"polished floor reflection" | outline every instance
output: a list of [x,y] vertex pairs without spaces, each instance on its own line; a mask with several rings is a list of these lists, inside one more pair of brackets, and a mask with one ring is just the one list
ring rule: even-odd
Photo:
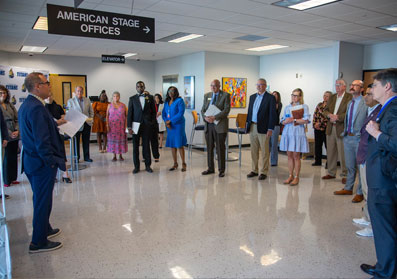
[[73,178],[73,184],[57,183],[54,192],[54,203],[51,221],[53,226],[63,229],[62,234],[53,240],[63,241],[64,247],[56,251],[38,254],[28,254],[28,246],[31,236],[32,211],[31,188],[25,177],[21,177],[22,184],[5,189],[12,197],[7,203],[13,270],[13,277],[19,278],[214,278],[368,278],[359,268],[360,263],[375,263],[373,239],[356,237],[355,232],[361,228],[352,224],[352,218],[361,217],[361,204],[351,204],[352,196],[334,196],[332,192],[342,188],[341,180],[322,181],[321,176],[325,174],[324,168],[312,167],[310,160],[304,161],[299,185],[295,187],[283,185],[282,181],[287,178],[287,157],[280,154],[279,166],[271,168],[268,179],[261,181],[245,178],[250,169],[250,149],[244,149],[242,167],[238,166],[238,161],[228,163],[226,177],[220,178],[216,175],[202,176],[200,172],[206,169],[206,157],[204,152],[194,151],[186,172],[167,170],[172,166],[170,150],[162,148],[160,163],[153,163],[154,174],[143,172],[132,175],[132,156],[130,150],[124,162],[111,162],[112,155],[99,153],[96,145],[91,145],[93,162]]

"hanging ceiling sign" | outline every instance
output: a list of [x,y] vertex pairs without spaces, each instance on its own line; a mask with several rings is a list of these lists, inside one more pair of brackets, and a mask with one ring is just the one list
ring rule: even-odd
[[100,38],[109,39],[155,43],[155,34],[154,32],[155,22],[154,18],[150,18],[105,12],[93,10],[81,9],[76,9],[72,7],[61,6],[57,5],[47,4],[48,29],[48,33],[53,34]]
[[102,55],[102,63],[120,63],[124,64],[125,62],[125,58],[124,56],[108,55]]

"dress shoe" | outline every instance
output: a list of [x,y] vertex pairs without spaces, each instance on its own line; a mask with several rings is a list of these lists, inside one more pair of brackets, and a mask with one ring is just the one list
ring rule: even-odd
[[373,233],[372,228],[368,227],[361,230],[357,231],[356,230],[356,234],[360,236],[367,237],[373,237]]
[[131,172],[134,174],[138,173],[140,170],[136,168]]
[[251,173],[247,174],[247,177],[250,178],[257,176],[258,176],[258,173],[253,172],[249,172]]
[[[5,197],[5,199],[10,199],[10,196],[6,194],[4,195]],[[0,195],[0,199],[2,199],[2,195]]]
[[169,170],[169,171],[173,171],[177,169],[178,167],[178,163],[174,163],[174,164]]
[[219,177],[224,177],[225,176],[225,172],[224,171],[220,171],[219,173]]
[[47,243],[43,245],[36,245],[32,243],[30,244],[29,249],[29,253],[37,253],[51,251],[61,248],[63,246],[62,243],[58,242],[47,241]]
[[296,175],[290,184],[290,186],[295,186],[299,184],[299,177],[297,176]]
[[10,187],[12,185],[8,184],[4,184],[4,187]]
[[322,179],[326,180],[331,179],[335,179],[335,176],[332,176],[328,174],[322,177]]
[[294,177],[291,175],[287,178],[289,179],[287,179],[282,183],[285,184],[289,184],[293,181]]
[[68,177],[62,177],[62,182],[68,183],[72,183],[72,180]]
[[375,269],[376,267],[371,265],[365,264],[361,264],[360,266],[361,270],[370,275],[375,275]]
[[146,167],[145,170],[149,173],[153,173],[153,172],[152,168],[148,167]]
[[215,172],[210,170],[206,170],[202,172],[202,175],[207,175],[212,174]]
[[358,203],[363,201],[364,199],[363,195],[356,194],[352,200],[352,203]]
[[353,218],[353,222],[356,224],[364,226],[369,226],[371,223],[370,222],[363,218]]
[[83,161],[89,162],[93,162],[93,160],[89,158],[87,159],[86,159]]
[[21,183],[18,181],[14,181],[10,183],[12,184],[10,185],[16,185]]
[[183,172],[187,172],[186,171],[187,166],[186,163],[182,163],[182,167],[181,171]]
[[276,164],[271,164],[272,167],[279,166]]
[[268,176],[264,174],[260,174],[258,178],[258,180],[265,180],[267,177]]
[[312,162],[312,166],[322,166],[322,164],[320,163],[315,163],[317,162],[313,163]]
[[57,236],[61,233],[61,230],[58,228],[54,228],[56,229],[53,229],[47,233],[47,239],[50,239]]
[[346,178],[342,178],[342,184],[346,184],[347,180]]
[[334,191],[334,195],[352,195],[352,191],[350,190],[340,189],[342,190]]

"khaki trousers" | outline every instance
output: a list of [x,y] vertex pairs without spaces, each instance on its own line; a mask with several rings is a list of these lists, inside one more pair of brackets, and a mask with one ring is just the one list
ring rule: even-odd
[[[338,158],[341,165],[341,177],[346,177],[347,173],[346,164],[345,166],[344,147],[343,138],[338,137],[337,133],[336,132],[336,127],[333,125],[331,132],[331,135],[327,135],[327,156],[328,174],[332,176],[336,177],[337,164]],[[333,124],[328,124],[331,125]]]
[[[270,158],[269,149],[269,144],[270,138],[265,134],[259,134],[257,130],[257,125],[251,122],[250,135],[251,152],[252,164],[252,172],[259,174],[263,174],[267,175],[269,167],[269,156]],[[261,160],[261,167],[258,172],[258,165],[259,157]]]
[[363,207],[364,217],[367,221],[370,221],[370,217],[369,216],[367,203],[368,189],[367,181],[366,176],[366,165],[365,163],[359,165],[359,172],[361,183],[363,196],[364,196],[365,203]]

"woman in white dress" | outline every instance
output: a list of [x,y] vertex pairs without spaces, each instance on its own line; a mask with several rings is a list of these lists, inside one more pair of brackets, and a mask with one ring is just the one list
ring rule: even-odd
[[159,147],[161,150],[163,143],[164,132],[166,129],[166,127],[164,122],[162,118],[162,112],[164,105],[164,103],[161,95],[159,94],[155,94],[154,98],[155,100],[156,111],[157,115],[156,116],[158,121],[159,131],[158,135]]
[[289,178],[283,182],[292,186],[299,184],[299,177],[301,166],[301,153],[308,153],[309,149],[306,136],[305,125],[309,123],[310,115],[308,106],[303,103],[303,92],[299,87],[291,93],[291,103],[285,107],[284,114],[281,120],[281,122],[284,126],[280,143],[280,150],[287,152],[288,158]]

